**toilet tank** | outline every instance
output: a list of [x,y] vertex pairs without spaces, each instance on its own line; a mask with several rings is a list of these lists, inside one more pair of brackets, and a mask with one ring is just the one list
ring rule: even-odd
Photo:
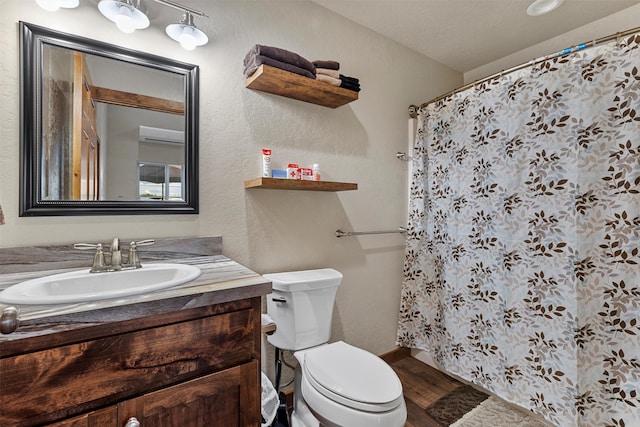
[[263,275],[266,279],[271,281],[273,292],[267,296],[267,311],[276,324],[276,332],[267,338],[272,345],[285,350],[300,350],[328,342],[331,331],[332,315],[336,292],[341,282],[343,275],[335,269],[323,269],[276,273]]

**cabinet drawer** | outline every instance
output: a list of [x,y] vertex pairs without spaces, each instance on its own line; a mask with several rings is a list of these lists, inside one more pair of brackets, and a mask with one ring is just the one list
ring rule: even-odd
[[85,412],[206,374],[259,359],[259,341],[255,338],[255,311],[246,309],[118,335],[21,355],[0,360],[0,426],[27,426],[60,419]]
[[249,363],[182,383],[123,402],[118,405],[118,426],[124,426],[130,417],[134,417],[145,427],[179,426],[188,427],[255,427],[260,425],[259,377],[258,360]]
[[63,421],[52,424],[48,424],[47,427],[119,427],[117,423],[117,408],[115,405],[104,409],[99,410]]

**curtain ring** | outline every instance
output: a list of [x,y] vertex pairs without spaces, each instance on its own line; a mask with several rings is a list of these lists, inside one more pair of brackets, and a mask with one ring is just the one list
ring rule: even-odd
[[616,34],[616,48],[620,48],[621,46],[621,34],[622,33],[618,32]]
[[408,109],[409,114],[410,118],[414,118],[413,119],[417,118],[418,112],[418,107],[414,105],[410,105]]

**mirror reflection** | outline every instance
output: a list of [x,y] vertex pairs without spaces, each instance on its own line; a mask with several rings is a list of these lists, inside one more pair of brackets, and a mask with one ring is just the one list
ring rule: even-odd
[[[169,196],[158,198],[152,184],[159,184],[165,180],[151,173],[138,174],[139,163],[171,164],[181,172],[184,162],[184,97],[182,76],[124,63],[60,47],[45,45],[43,51],[43,94],[42,175],[41,200],[170,200]],[[173,192],[172,200],[183,200],[181,173],[172,182],[179,184],[179,190]]]
[[166,213],[197,213],[197,143],[196,114],[191,107],[197,100],[197,67],[127,50],[95,41],[52,32],[43,28],[21,23],[23,27],[23,59],[34,57],[23,62],[24,107],[23,112],[23,159],[26,171],[33,167],[33,174],[23,174],[23,191],[22,216],[73,214]]

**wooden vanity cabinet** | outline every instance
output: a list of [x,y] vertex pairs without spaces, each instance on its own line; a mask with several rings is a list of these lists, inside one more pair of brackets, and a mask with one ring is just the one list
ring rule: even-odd
[[135,417],[142,427],[176,426],[185,427],[255,427],[260,425],[260,296],[246,299],[125,321],[51,334],[47,347],[0,359],[0,423],[3,427],[43,425],[59,427],[124,427],[131,417]]

